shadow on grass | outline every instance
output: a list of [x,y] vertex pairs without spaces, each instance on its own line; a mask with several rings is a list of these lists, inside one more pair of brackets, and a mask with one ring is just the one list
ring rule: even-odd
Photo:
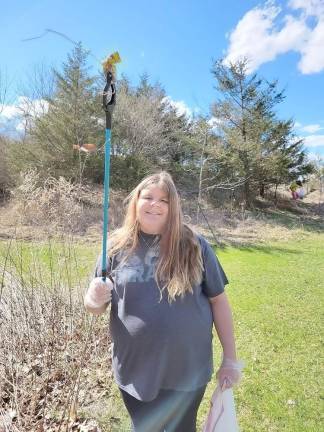
[[303,253],[303,250],[294,249],[287,247],[279,247],[269,244],[247,243],[241,244],[243,243],[220,244],[210,243],[214,250],[221,250],[225,252],[230,249],[234,248],[240,251],[251,252],[260,252],[266,254],[272,254],[281,253],[290,254],[294,254],[298,255]]
[[260,211],[257,210],[252,212],[256,218],[260,218],[269,223],[275,225],[279,225],[289,229],[300,228],[308,232],[323,233],[324,231],[324,208],[323,204],[321,205],[299,201],[298,203],[290,204],[286,209],[284,206],[265,208]]
[[[283,227],[287,229],[293,234],[296,232],[296,236],[291,238],[297,241],[302,239],[301,231],[322,234],[324,233],[324,214],[315,214],[314,208],[319,206],[302,202],[298,202],[298,204],[292,203],[288,203],[290,207],[286,209],[277,207],[259,208],[249,211],[249,218],[261,221],[267,223],[271,227]],[[267,254],[281,253],[292,254],[301,254],[302,250],[290,248],[287,244],[287,248],[283,245],[277,246],[274,245],[274,240],[269,239],[269,243],[262,243],[262,236],[258,239],[252,234],[245,232],[243,241],[235,235],[227,234],[223,239],[221,234],[218,240],[214,235],[210,242],[214,248],[224,251],[229,248],[233,248],[250,252],[258,251]]]

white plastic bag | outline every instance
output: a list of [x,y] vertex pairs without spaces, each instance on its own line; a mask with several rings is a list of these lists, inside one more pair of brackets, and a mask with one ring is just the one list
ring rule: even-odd
[[237,422],[235,408],[233,391],[232,388],[221,391],[220,385],[218,385],[212,396],[210,409],[202,432],[239,432],[238,424]]

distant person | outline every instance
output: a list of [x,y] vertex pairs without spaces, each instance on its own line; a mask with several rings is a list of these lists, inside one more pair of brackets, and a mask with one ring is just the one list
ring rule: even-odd
[[305,195],[305,190],[301,181],[299,179],[297,182],[296,180],[297,187],[298,185],[297,192],[296,190],[299,199],[303,199]]
[[214,323],[223,351],[223,360],[217,373],[218,380],[223,390],[230,388],[240,379],[234,339],[232,315],[224,288],[228,282],[226,276],[211,247],[203,237],[195,233],[184,223],[178,194],[172,179],[168,173],[162,172],[146,178],[131,192],[123,226],[111,235],[107,266],[114,282],[102,281],[100,256],[96,267],[95,278],[91,283],[85,298],[85,307],[94,314],[103,313],[111,300],[110,327],[113,345],[112,364],[114,376],[131,419],[134,432],[196,432],[196,416],[208,382],[212,375],[212,328]]
[[290,186],[290,188],[289,186],[292,196],[292,198],[296,200],[297,198],[298,200],[298,194],[297,192],[298,186],[296,181],[293,181]]
[[305,195],[305,190],[303,186],[299,187],[301,188],[298,188],[297,192],[298,196],[298,198],[303,199]]

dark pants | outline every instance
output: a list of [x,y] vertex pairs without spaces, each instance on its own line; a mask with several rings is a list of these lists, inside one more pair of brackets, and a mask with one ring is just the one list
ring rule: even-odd
[[154,400],[148,402],[140,401],[129,394],[120,388],[124,403],[128,411],[131,418],[133,427],[132,432],[196,432],[196,422],[197,412],[205,391],[206,386],[191,392],[187,392],[170,390],[161,390],[158,395]]

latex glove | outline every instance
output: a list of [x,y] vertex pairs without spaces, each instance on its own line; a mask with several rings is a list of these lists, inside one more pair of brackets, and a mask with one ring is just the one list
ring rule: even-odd
[[84,299],[84,303],[86,308],[91,312],[96,313],[100,313],[104,311],[111,300],[111,292],[113,288],[113,284],[111,280],[107,278],[104,282],[101,277],[97,277],[92,280],[90,284]]
[[223,358],[222,364],[216,374],[222,391],[231,388],[236,384],[240,382],[242,375],[242,370],[245,364],[241,361],[234,361],[230,359]]

